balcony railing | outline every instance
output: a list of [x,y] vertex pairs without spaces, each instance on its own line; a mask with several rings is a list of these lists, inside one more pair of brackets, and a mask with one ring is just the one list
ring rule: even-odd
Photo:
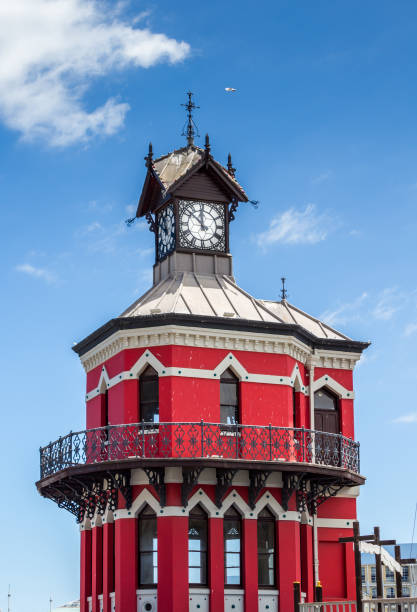
[[315,431],[302,428],[293,428],[236,424],[232,425],[201,422],[195,423],[188,422],[174,423],[146,423],[128,424],[98,428],[68,434],[40,449],[40,465],[41,479],[73,466],[131,459],[183,458],[188,459],[235,459],[258,462],[299,462],[346,469],[356,473],[360,472],[359,451],[359,443],[347,438],[342,435]]

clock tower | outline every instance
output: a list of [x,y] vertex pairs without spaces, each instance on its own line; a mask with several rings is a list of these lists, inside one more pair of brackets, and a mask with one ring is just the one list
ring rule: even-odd
[[351,544],[339,540],[352,537],[359,487],[365,480],[360,471],[359,443],[355,439],[353,369],[367,343],[355,341],[288,302],[284,289],[280,301],[253,297],[234,282],[228,231],[239,203],[249,201],[235,174],[230,155],[225,167],[212,157],[208,136],[202,149],[194,144],[193,103],[189,93],[186,146],[154,160],[152,145],[146,158],[146,176],[136,215],[146,218],[155,237],[153,284],[138,300],[73,346],[86,372],[85,429],[64,435],[40,449],[39,493],[74,514],[80,526],[80,612],[287,612],[294,609],[294,582],[300,583],[307,602],[314,602],[314,584],[322,582],[324,600],[350,603],[355,595],[354,551]]
[[226,167],[216,161],[211,154],[209,138],[206,134],[204,149],[194,145],[193,130],[187,137],[187,146],[155,159],[151,143],[148,154],[145,158],[147,170],[144,186],[138,205],[136,217],[145,217],[155,235],[155,252],[154,283],[158,282],[167,276],[176,272],[217,273],[232,276],[232,265],[229,250],[229,227],[239,202],[248,202],[247,195],[237,181],[230,154]]

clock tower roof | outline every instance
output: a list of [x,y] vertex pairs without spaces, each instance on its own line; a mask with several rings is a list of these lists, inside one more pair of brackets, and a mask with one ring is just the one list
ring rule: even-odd
[[206,145],[204,149],[194,145],[190,145],[171,152],[154,160],[151,144],[148,155],[145,159],[148,170],[137,208],[136,217],[141,217],[154,212],[172,197],[181,192],[187,182],[189,187],[197,189],[201,198],[206,193],[214,200],[229,202],[247,202],[248,198],[244,190],[235,178],[230,156],[227,168],[215,160],[210,152],[210,144],[206,136]]

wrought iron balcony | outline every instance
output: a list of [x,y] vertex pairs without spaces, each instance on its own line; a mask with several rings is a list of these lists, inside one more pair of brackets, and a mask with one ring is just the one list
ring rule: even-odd
[[208,423],[202,421],[197,423],[144,423],[117,425],[71,433],[40,449],[40,478],[44,479],[68,468],[105,463],[109,470],[109,462],[118,462],[129,460],[194,460],[215,462],[228,461],[261,464],[308,464],[346,470],[356,474],[360,474],[359,443],[340,434],[327,433],[300,428],[293,428],[236,424],[232,425]]

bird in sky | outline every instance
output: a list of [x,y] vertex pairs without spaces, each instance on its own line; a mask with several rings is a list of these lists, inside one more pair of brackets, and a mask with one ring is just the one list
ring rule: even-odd
[[230,87],[226,87],[225,90],[227,92],[233,92],[238,91],[234,88]]

